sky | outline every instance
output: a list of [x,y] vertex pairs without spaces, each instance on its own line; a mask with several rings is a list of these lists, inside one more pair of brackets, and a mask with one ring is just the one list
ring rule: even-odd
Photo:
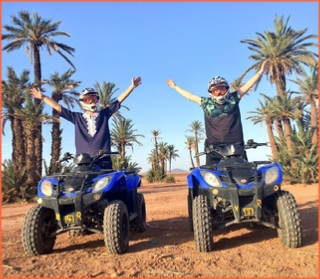
[[[240,40],[258,38],[257,32],[274,31],[274,19],[283,16],[285,20],[290,17],[289,26],[296,30],[308,29],[306,35],[318,34],[318,2],[313,2],[18,2],[2,2],[1,25],[11,25],[11,15],[17,15],[21,11],[36,12],[44,19],[51,19],[52,23],[62,21],[59,30],[69,33],[71,37],[61,36],[54,39],[76,49],[74,56],[66,55],[76,67],[77,71],[72,78],[81,82],[78,91],[86,87],[92,87],[98,81],[101,85],[103,81],[115,83],[118,89],[112,97],[118,97],[131,83],[132,77],[141,76],[142,82],[122,104],[130,109],[120,109],[122,115],[131,120],[137,133],[146,136],[137,138],[143,145],[134,144],[133,149],[127,147],[126,152],[142,168],[141,173],[147,172],[151,168],[147,160],[154,146],[151,130],[158,130],[162,141],[175,146],[179,157],[172,161],[172,169],[188,170],[191,166],[189,152],[186,148],[186,136],[193,135],[189,130],[193,121],[198,120],[204,125],[203,111],[197,104],[186,99],[166,84],[166,80],[170,78],[179,86],[199,96],[208,96],[207,89],[208,82],[215,76],[221,76],[232,82],[243,74],[255,62],[248,57],[254,53]],[[260,124],[254,125],[247,117],[252,116],[248,111],[256,110],[259,106],[260,93],[273,97],[276,93],[276,88],[264,77],[257,90],[248,94],[241,100],[240,105],[245,140],[252,139],[258,142],[268,142],[266,126]],[[7,66],[13,67],[18,77],[24,69],[30,70],[30,80],[33,81],[33,67],[23,48],[9,53],[2,51],[2,79],[7,79]],[[43,79],[48,79],[55,71],[61,75],[72,67],[56,52],[50,57],[44,48],[41,52],[42,74]],[[75,153],[73,124],[62,119],[62,152]],[[2,161],[12,157],[10,124],[8,122],[4,129],[5,136],[2,136]],[[50,159],[51,135],[51,125],[43,125],[44,148],[43,157],[48,163]],[[263,147],[248,151],[249,160],[266,160],[271,153],[270,147]],[[256,72],[250,71],[243,81],[250,79]],[[297,89],[293,83],[288,82],[287,89]],[[47,95],[51,94],[51,88],[44,86]],[[45,106],[45,112],[51,113],[51,107]],[[205,155],[200,158],[201,165],[205,163]],[[203,151],[203,140],[199,145],[199,150]],[[4,40],[2,47],[9,42]],[[82,111],[77,106],[75,111]],[[318,49],[310,49],[316,53]],[[112,128],[112,120],[108,123]],[[290,80],[296,76],[289,76]]]

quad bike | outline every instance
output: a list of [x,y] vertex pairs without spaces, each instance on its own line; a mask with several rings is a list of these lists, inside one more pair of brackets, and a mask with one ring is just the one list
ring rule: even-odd
[[254,225],[261,225],[276,229],[281,243],[285,246],[295,248],[302,246],[302,230],[300,216],[294,196],[287,191],[281,190],[282,174],[282,168],[278,162],[262,161],[247,162],[242,156],[245,149],[266,145],[266,143],[257,143],[252,140],[248,140],[244,147],[236,144],[209,146],[198,156],[213,153],[221,154],[222,158],[218,164],[206,165],[191,169],[191,173],[187,176],[188,186],[188,210],[190,230],[194,232],[195,248],[202,253],[212,251],[214,246],[213,229],[221,229],[236,224],[248,222]]
[[[37,200],[38,204],[33,206],[27,213],[24,219],[21,234],[24,251],[29,255],[33,256],[50,253],[53,249],[57,235],[66,232],[71,236],[76,236],[93,233],[103,234],[105,244],[109,252],[113,254],[121,254],[127,252],[129,245],[129,233],[144,232],[146,228],[146,208],[143,194],[137,192],[137,188],[141,186],[141,178],[133,171],[118,171],[111,169],[104,169],[104,161],[106,157],[116,154],[116,152],[101,152],[92,158],[86,153],[79,154],[75,159],[75,167],[68,173],[63,172],[43,177],[38,184]],[[75,157],[66,152],[59,162],[67,161]]]

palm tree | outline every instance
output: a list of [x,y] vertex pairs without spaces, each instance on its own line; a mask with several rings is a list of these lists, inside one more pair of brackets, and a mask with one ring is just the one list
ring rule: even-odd
[[[115,92],[119,90],[119,88],[115,88],[115,84],[110,82],[103,81],[102,86],[102,88],[98,82],[95,83],[94,86],[99,95],[99,100],[100,108],[103,109],[107,107],[117,99],[113,97],[112,97]],[[117,111],[117,112],[113,114],[113,118],[116,122],[117,121],[121,118],[123,118],[120,111]],[[129,111],[129,108],[121,104],[121,108],[125,108]]]
[[151,163],[152,170],[155,171],[155,170],[158,165],[158,155],[156,154],[156,150],[154,149],[152,149],[150,154],[147,155],[149,155],[147,159],[147,161],[150,165]]
[[122,158],[124,159],[126,154],[125,153],[125,149],[128,145],[129,146],[131,147],[133,152],[133,143],[140,145],[138,146],[142,146],[142,143],[137,140],[137,137],[144,137],[144,135],[140,134],[136,134],[134,133],[138,130],[134,129],[133,128],[134,124],[132,124],[132,119],[120,118],[119,121],[113,121],[112,125],[113,127],[111,131],[111,144],[116,147]]
[[294,150],[294,146],[291,136],[292,138],[292,128],[290,123],[290,119],[295,119],[296,115],[296,100],[292,99],[291,97],[292,93],[288,91],[288,93],[284,96],[276,96],[272,104],[272,106],[273,114],[278,117],[276,118],[282,121],[283,125],[286,142],[289,152],[293,152]]
[[179,157],[178,152],[177,154],[178,151],[173,144],[169,145],[168,146],[168,155],[167,153],[168,157],[169,165],[169,171],[171,175],[171,165],[172,159],[177,159],[175,158]]
[[195,140],[194,136],[185,136],[186,138],[186,143],[185,141],[186,146],[187,147],[185,148],[189,150],[189,154],[192,167],[192,168],[196,168],[195,167],[192,157],[192,149],[195,149]]
[[[23,46],[25,46],[26,54],[30,56],[30,61],[34,68],[34,86],[40,87],[42,78],[41,71],[41,66],[40,51],[43,47],[50,55],[54,52],[58,53],[61,56],[75,69],[75,67],[62,51],[64,51],[73,56],[75,49],[67,45],[57,42],[51,38],[58,36],[65,36],[70,37],[69,33],[58,31],[59,26],[62,22],[61,21],[52,23],[52,20],[43,20],[39,14],[34,12],[31,17],[29,11],[20,11],[17,18],[17,16],[11,16],[12,25],[4,25],[3,27],[8,33],[2,35],[2,40],[7,40],[10,42],[2,48],[8,52],[19,49]],[[35,143],[35,153],[36,157],[34,163],[37,170],[41,175],[42,171],[42,128],[41,123],[38,123],[37,131],[39,131],[36,138],[34,139]],[[36,99],[34,100],[36,107],[40,104],[42,100]]]
[[303,79],[297,78],[297,80],[289,80],[291,81],[299,86],[299,92],[293,91],[292,92],[297,94],[301,94],[307,103],[310,104],[311,118],[311,127],[313,131],[312,139],[312,143],[317,143],[318,139],[318,129],[317,118],[318,114],[316,105],[318,97],[318,65],[317,65],[313,67],[311,65],[310,70],[310,72],[309,77],[307,74],[303,74]]
[[271,101],[271,98],[263,94],[259,94],[264,97],[264,103],[259,100],[258,100],[260,107],[255,109],[254,111],[248,111],[248,113],[254,114],[254,116],[250,116],[246,118],[252,120],[254,124],[262,123],[266,124],[268,136],[271,147],[272,156],[273,160],[277,160],[277,156],[278,150],[275,138],[273,132],[273,122],[274,120],[272,108],[270,105]]
[[[317,60],[318,54],[307,49],[310,47],[317,47],[317,43],[309,42],[310,39],[316,39],[318,35],[305,35],[307,29],[297,31],[288,26],[289,16],[285,23],[282,15],[279,20],[277,16],[275,17],[274,24],[275,31],[265,31],[264,34],[257,32],[258,38],[256,39],[245,39],[240,41],[249,45],[249,49],[255,53],[248,57],[256,62],[246,70],[242,77],[246,75],[251,69],[260,69],[264,60],[268,59],[269,63],[269,66],[265,73],[270,76],[270,82],[276,84],[277,91],[279,96],[286,96],[286,76],[293,73],[300,74],[304,72],[303,66],[315,65]],[[257,82],[254,88],[257,88],[258,84]]]
[[230,85],[232,89],[232,91],[235,91],[241,88],[244,84],[242,81],[242,78],[241,77],[234,80],[234,81],[230,83]]
[[[24,90],[30,87],[29,80],[29,70],[24,70],[18,78],[16,74],[12,67],[7,67],[7,75],[8,79],[6,81],[2,80],[2,105],[3,109],[2,114],[2,122],[3,128],[9,119],[12,133],[12,163],[14,167],[15,172],[19,173],[19,171],[25,164],[25,151],[24,132],[24,128],[22,124],[21,119],[14,117],[14,113],[15,109],[21,109],[24,102]],[[4,136],[4,129],[3,134]]]
[[200,121],[196,120],[189,125],[192,128],[185,131],[192,132],[193,132],[195,136],[194,137],[195,141],[194,144],[195,148],[195,152],[197,167],[200,167],[200,160],[198,155],[199,153],[198,145],[203,138],[204,129],[202,128],[202,124]]
[[[81,84],[81,81],[76,81],[71,79],[71,77],[76,71],[69,69],[64,73],[60,76],[58,72],[56,72],[47,80],[43,80],[43,84],[46,84],[53,88],[51,98],[57,102],[63,101],[63,103],[67,105],[68,109],[74,108],[74,104],[80,104],[78,99],[79,93],[74,89]],[[55,163],[59,160],[61,153],[61,141],[62,129],[60,129],[60,122],[53,122],[51,134],[52,136],[51,151],[51,159],[49,169],[49,173],[53,173],[56,166],[57,168],[57,163]],[[52,108],[52,116],[57,119],[59,119],[59,112]]]
[[156,154],[156,158],[157,164],[159,164],[158,147],[158,140],[160,140],[161,139],[160,134],[161,132],[158,130],[151,130],[151,133],[153,137],[151,140],[152,141],[154,141],[155,150]]
[[25,130],[26,151],[26,172],[28,175],[28,181],[31,187],[35,187],[41,176],[41,172],[40,174],[35,167],[35,160],[36,156],[35,151],[35,143],[34,139],[37,134],[39,134],[38,123],[51,124],[53,119],[46,113],[42,113],[44,103],[40,103],[40,106],[35,107],[32,102],[32,97],[28,89],[25,92],[25,107],[19,109],[15,109],[14,116],[21,120]]
[[164,173],[165,175],[165,163],[168,157],[168,144],[165,142],[160,142],[158,148],[159,146],[159,151],[158,158],[161,165],[163,175]]

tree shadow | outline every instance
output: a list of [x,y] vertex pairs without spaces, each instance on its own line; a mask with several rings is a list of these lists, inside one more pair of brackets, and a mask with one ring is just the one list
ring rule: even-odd
[[[130,234],[129,249],[127,253],[133,253],[159,247],[172,246],[178,246],[194,240],[193,232],[190,230],[188,217],[183,216],[159,220],[153,220],[147,223],[147,228],[145,232],[141,233]],[[251,227],[249,222],[248,223],[235,224],[229,227],[213,231],[213,237],[218,239],[215,243],[215,250],[223,250],[235,248],[243,245],[257,243],[269,240],[278,237],[276,230],[262,226],[255,227]],[[318,201],[313,201],[303,204],[299,204],[299,210],[302,224],[303,234],[303,247],[312,245],[318,242]],[[54,253],[61,253],[67,251],[85,249],[92,249],[105,247],[104,241],[100,234],[100,239],[90,240],[91,235],[87,235],[81,243],[68,246],[62,248],[54,249]],[[244,229],[240,235],[227,237],[230,233]],[[85,242],[86,238],[90,241]]]

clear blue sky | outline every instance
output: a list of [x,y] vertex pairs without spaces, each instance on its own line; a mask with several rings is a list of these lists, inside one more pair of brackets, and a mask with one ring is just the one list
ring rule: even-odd
[[[200,96],[207,96],[207,85],[211,78],[217,75],[224,76],[230,83],[242,75],[254,62],[248,58],[252,53],[247,46],[239,41],[248,38],[257,39],[257,32],[274,31],[274,20],[276,15],[286,19],[290,16],[289,25],[296,30],[308,28],[307,35],[318,34],[318,2],[312,2],[179,2],[169,3],[145,2],[94,2],[42,2],[7,2],[2,4],[2,26],[10,23],[10,15],[16,15],[22,10],[38,13],[44,19],[50,19],[54,22],[62,21],[59,30],[70,34],[71,38],[57,36],[56,41],[64,43],[76,49],[74,57],[68,55],[78,70],[72,78],[82,82],[79,90],[85,87],[92,87],[95,82],[114,82],[119,89],[115,94],[115,98],[129,86],[133,76],[142,76],[142,84],[122,103],[131,110],[121,109],[123,116],[132,120],[136,133],[145,135],[145,138],[138,138],[143,146],[134,145],[134,153],[128,148],[127,153],[145,172],[151,168],[147,163],[147,157],[153,147],[151,130],[159,130],[163,142],[174,144],[180,157],[172,162],[172,167],[188,170],[191,164],[185,142],[192,121],[199,120],[204,124],[202,109],[196,104],[184,98],[166,85],[166,79],[171,78],[180,86]],[[251,115],[246,112],[258,108],[259,92],[273,97],[276,93],[275,86],[264,79],[256,92],[251,92],[240,102],[245,139],[253,139],[260,142],[268,141],[265,125],[256,125],[245,118]],[[2,78],[6,80],[7,66],[12,66],[19,76],[24,68],[31,71],[30,77],[33,82],[33,70],[29,58],[25,56],[25,49],[21,49],[10,53],[2,52]],[[62,74],[71,67],[61,56],[55,53],[50,57],[44,49],[41,53],[42,69],[42,78],[48,78],[56,71]],[[62,120],[63,136],[63,152],[75,153],[74,142],[74,129],[72,123]],[[11,134],[8,122],[2,140],[2,159],[11,158]],[[51,125],[43,125],[44,145],[44,157],[48,162],[51,142],[50,135]],[[267,146],[253,151],[248,152],[250,160],[264,160],[271,151]],[[244,81],[249,79],[255,72],[250,72]],[[288,89],[294,89],[293,85],[288,82]],[[50,95],[50,87],[45,89]],[[206,162],[203,155],[201,163]],[[47,113],[52,110],[46,107]],[[202,151],[202,141],[199,147]]]

